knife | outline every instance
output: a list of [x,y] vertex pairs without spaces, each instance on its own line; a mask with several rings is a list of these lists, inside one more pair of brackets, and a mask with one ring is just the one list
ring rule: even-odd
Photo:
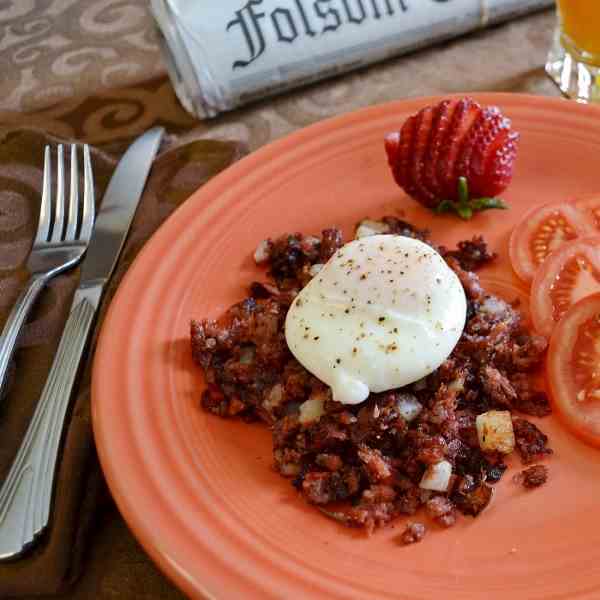
[[120,254],[164,132],[163,128],[157,127],[148,131],[132,143],[116,167],[105,193],[86,255],[82,264],[80,284],[74,295],[72,306],[49,374],[34,414],[7,477],[0,490],[0,560],[14,558],[28,548],[44,530],[48,524],[59,448],[66,415],[80,363],[105,286],[110,278]]

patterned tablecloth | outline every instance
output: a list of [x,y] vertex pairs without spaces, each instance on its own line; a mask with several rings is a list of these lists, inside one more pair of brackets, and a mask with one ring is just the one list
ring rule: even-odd
[[[145,0],[0,0],[0,132],[19,126],[36,127],[58,137],[75,138],[117,152],[134,135],[159,122],[182,139],[200,138],[241,141],[251,150],[315,121],[376,103],[412,96],[477,91],[520,92],[558,96],[555,86],[546,78],[542,67],[550,41],[555,16],[548,11],[277,97],[262,101],[207,122],[198,122],[182,110],[166,77]],[[82,576],[65,598],[107,600],[116,598],[173,599],[182,595],[158,572],[134,540],[108,497],[97,514],[84,561]],[[0,231],[10,233],[11,219],[0,218]],[[0,189],[0,217],[3,213],[3,197]]]

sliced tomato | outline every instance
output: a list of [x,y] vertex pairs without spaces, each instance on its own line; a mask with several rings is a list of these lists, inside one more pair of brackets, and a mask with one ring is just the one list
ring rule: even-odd
[[565,202],[554,204],[549,204],[530,210],[513,231],[510,239],[509,254],[512,266],[519,278],[526,282],[531,282],[536,272],[549,254],[561,247],[565,243],[583,236],[593,234],[595,230],[588,221],[584,218],[582,212],[573,204]]
[[536,273],[531,288],[531,314],[534,327],[539,333],[549,338],[556,324],[573,304],[583,298],[600,291],[600,236],[580,238],[567,243],[550,255]]
[[588,229],[591,233],[595,231],[600,233],[600,193],[595,193],[575,198],[570,202],[582,215],[586,223]]
[[600,447],[600,292],[587,297],[572,306],[557,325],[551,339],[547,357],[547,375],[553,407],[563,422],[577,435],[585,441]]

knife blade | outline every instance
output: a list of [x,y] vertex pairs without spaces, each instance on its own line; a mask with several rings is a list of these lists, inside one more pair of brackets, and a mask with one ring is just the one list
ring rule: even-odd
[[48,377],[32,418],[8,475],[0,489],[0,560],[14,558],[30,547],[48,525],[61,437],[74,384],[105,285],[108,281],[118,260],[164,132],[163,128],[154,128],[139,137],[129,148],[120,160],[107,187],[83,264],[80,284],[75,293],[69,315]]
[[112,273],[122,249],[152,164],[164,132],[163,128],[157,127],[148,131],[133,142],[119,162],[111,178],[103,198],[101,209],[95,221],[94,230],[81,270],[81,281],[83,285],[100,280],[107,281]]

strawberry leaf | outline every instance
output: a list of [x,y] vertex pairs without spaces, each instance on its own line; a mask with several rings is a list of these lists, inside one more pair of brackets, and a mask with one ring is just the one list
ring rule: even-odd
[[484,197],[475,199],[471,199],[469,195],[468,180],[464,177],[459,177],[458,182],[458,201],[444,200],[440,201],[434,210],[438,214],[454,212],[463,220],[467,220],[471,219],[474,213],[491,209],[507,209],[508,207],[501,198],[489,197]]
[[473,214],[473,210],[468,204],[464,205],[462,204],[458,204],[456,208],[456,211],[459,216],[464,220],[468,220],[472,218]]
[[508,207],[501,198],[487,197],[480,198],[471,200],[471,204],[474,210],[479,211],[490,209],[508,209]]
[[453,202],[449,200],[442,200],[433,210],[438,214],[442,214],[450,212],[455,212],[455,207]]

